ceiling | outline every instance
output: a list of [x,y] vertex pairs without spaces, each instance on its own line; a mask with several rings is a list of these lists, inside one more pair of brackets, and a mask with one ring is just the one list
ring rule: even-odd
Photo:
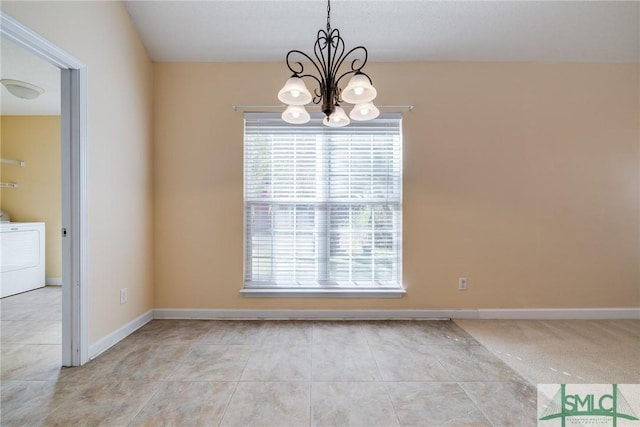
[[[340,30],[348,49],[360,45],[367,46],[371,61],[490,61],[545,62],[640,62],[640,1],[475,1],[333,0],[331,17],[332,27]],[[179,1],[163,0],[131,0],[124,3],[153,61],[229,62],[234,61],[283,61],[288,50],[297,49],[310,53],[318,30],[326,27],[326,2],[322,0],[272,1],[222,0]],[[60,76],[58,68],[2,39],[0,77],[28,81],[46,90],[37,100],[22,100],[1,89],[1,113],[8,115],[48,115],[60,113]]]
[[[331,27],[340,29],[348,49],[360,45],[367,46],[371,61],[484,61],[569,62],[640,62],[640,1],[470,1],[334,0],[331,4]],[[124,1],[153,61],[283,61],[288,50],[299,49],[310,53],[318,30],[326,26],[326,0],[268,1],[137,1]]]

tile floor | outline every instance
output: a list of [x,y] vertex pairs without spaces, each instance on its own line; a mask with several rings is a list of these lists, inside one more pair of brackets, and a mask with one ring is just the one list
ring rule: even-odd
[[46,288],[36,292],[3,299],[1,316],[2,338],[0,425],[6,426],[218,426],[519,426],[536,425],[536,389],[456,324],[449,321],[339,322],[154,320],[93,361],[80,368],[60,368],[60,288]]
[[[24,293],[0,299],[0,361],[1,371],[0,380],[3,386],[10,380],[55,379],[60,371],[61,359],[61,286],[49,286],[33,291]],[[4,415],[4,407],[0,405],[0,416]],[[0,419],[0,424],[4,425],[4,420]],[[2,398],[6,397],[3,392]]]

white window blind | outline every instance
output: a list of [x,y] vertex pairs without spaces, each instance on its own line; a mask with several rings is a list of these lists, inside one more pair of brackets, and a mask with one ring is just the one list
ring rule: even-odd
[[401,289],[402,253],[402,137],[400,114],[385,114],[372,121],[354,123],[342,128],[329,128],[322,125],[319,115],[303,126],[293,126],[282,121],[279,114],[259,113],[245,113],[244,164],[245,252],[245,288],[302,289]]

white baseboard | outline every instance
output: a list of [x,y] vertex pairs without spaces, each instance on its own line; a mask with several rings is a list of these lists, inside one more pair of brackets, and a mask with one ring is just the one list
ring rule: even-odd
[[264,310],[242,309],[153,309],[153,319],[269,319],[273,320],[292,319],[323,320],[342,320],[423,319],[534,319],[542,320],[547,319],[640,319],[640,308],[598,308],[594,309],[477,309],[455,310]]
[[60,277],[46,277],[45,280],[45,284],[48,285],[62,285],[62,278]]
[[332,320],[350,319],[359,320],[405,319],[424,319],[477,318],[476,310],[264,310],[242,309],[154,309],[154,319],[270,319],[274,320],[289,319]]
[[134,319],[115,331],[89,346],[89,359],[91,360],[98,356],[149,322],[154,318],[152,309]]
[[561,320],[618,319],[640,319],[640,308],[591,308],[585,309],[568,308],[564,309],[478,309],[478,319],[535,320],[552,320],[556,319]]

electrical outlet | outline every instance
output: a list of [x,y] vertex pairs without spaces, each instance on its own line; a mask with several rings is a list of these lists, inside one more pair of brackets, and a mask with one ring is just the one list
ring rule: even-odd
[[468,286],[467,279],[466,277],[459,277],[458,282],[458,289],[461,290],[467,290]]
[[124,304],[127,302],[128,298],[128,292],[127,288],[122,288],[120,292],[120,304]]

